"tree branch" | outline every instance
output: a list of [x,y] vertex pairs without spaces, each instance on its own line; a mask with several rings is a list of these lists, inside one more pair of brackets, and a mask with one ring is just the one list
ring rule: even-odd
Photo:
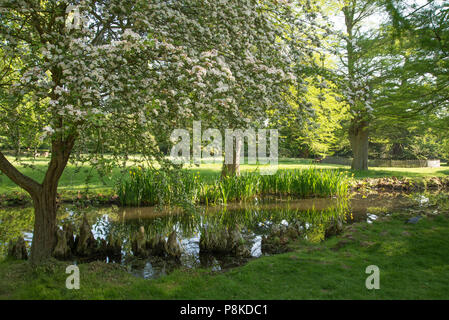
[[39,183],[27,176],[26,176],[16,169],[6,158],[0,150],[0,170],[15,183],[27,191],[30,195],[34,195],[39,193],[42,187]]

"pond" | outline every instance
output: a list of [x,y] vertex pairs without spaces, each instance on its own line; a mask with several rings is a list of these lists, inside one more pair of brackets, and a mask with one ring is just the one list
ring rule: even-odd
[[[93,260],[101,260],[111,263],[120,263],[136,276],[146,278],[154,278],[162,276],[177,268],[191,268],[206,267],[216,271],[225,270],[245,263],[260,256],[274,254],[288,251],[291,243],[298,239],[314,242],[319,242],[340,232],[345,224],[357,222],[371,223],[383,216],[387,216],[394,212],[408,213],[412,217],[419,215],[437,214],[442,210],[448,210],[448,194],[442,193],[390,194],[381,193],[368,195],[355,195],[350,200],[332,199],[287,199],[267,198],[249,203],[238,203],[206,208],[202,207],[184,212],[180,210],[166,210],[155,207],[133,208],[119,208],[115,206],[96,208],[80,208],[70,205],[61,207],[58,216],[59,224],[63,230],[71,229],[70,236],[64,241],[69,242],[71,255],[67,260],[76,263]],[[33,215],[33,208],[9,208],[0,210],[0,254],[5,255],[9,241],[23,235],[29,248],[32,237]],[[78,254],[82,235],[74,238],[72,234],[81,234],[85,229],[91,240],[86,242],[91,249],[88,254]]]

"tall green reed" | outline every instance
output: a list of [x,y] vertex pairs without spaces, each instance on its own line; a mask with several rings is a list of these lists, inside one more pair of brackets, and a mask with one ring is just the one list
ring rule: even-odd
[[198,174],[188,170],[166,171],[151,169],[133,168],[125,178],[120,181],[117,187],[117,192],[122,206],[163,205],[171,205],[180,202],[211,205],[228,203],[234,201],[247,201],[259,197],[268,195],[291,196],[302,198],[313,197],[346,197],[349,190],[349,179],[343,172],[332,170],[323,170],[314,168],[289,170],[279,170],[273,175],[261,175],[256,172],[245,173],[240,176],[231,176],[219,178],[212,183],[208,182]]

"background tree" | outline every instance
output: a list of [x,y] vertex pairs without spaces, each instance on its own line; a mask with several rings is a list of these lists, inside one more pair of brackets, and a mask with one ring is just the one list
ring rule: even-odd
[[419,4],[415,1],[405,2],[386,0],[385,4],[389,13],[395,41],[391,45],[392,51],[401,52],[402,59],[400,63],[392,64],[391,73],[397,80],[391,79],[385,84],[380,112],[387,117],[401,122],[420,121],[426,125],[430,125],[441,130],[447,130],[449,125],[447,109],[448,111],[449,104],[449,4],[443,1],[427,1]]
[[448,52],[447,47],[449,30],[447,20],[448,5],[438,1],[429,1],[419,4],[415,1],[392,1],[388,0],[382,2],[390,15],[390,19],[385,25],[385,40],[376,54],[383,59],[382,74],[378,79],[373,121],[371,122],[373,138],[381,142],[385,149],[378,156],[401,159],[432,158],[445,157],[441,149],[431,143],[440,133],[447,132],[449,122],[447,117],[448,97]]
[[341,63],[339,84],[342,91],[342,95],[349,106],[352,118],[348,124],[348,136],[353,154],[352,170],[368,170],[369,127],[372,118],[373,104],[373,82],[377,74],[377,61],[373,59],[371,51],[378,43],[376,40],[379,36],[377,28],[367,27],[367,21],[379,12],[379,6],[376,1],[368,0],[346,0],[339,2],[344,20],[345,29],[342,36],[342,44],[338,51]]
[[[324,157],[332,154],[338,140],[338,133],[342,128],[342,122],[349,119],[349,111],[347,105],[343,102],[338,89],[335,84],[327,80],[325,76],[318,76],[306,79],[308,85],[304,96],[294,88],[291,88],[292,94],[289,100],[291,107],[290,111],[284,113],[282,117],[275,126],[280,128],[280,143],[281,151],[285,156],[306,158],[315,157]],[[319,73],[329,69],[335,70],[335,64],[330,57],[323,54],[318,58],[317,64],[321,64],[321,68],[317,72]],[[302,101],[301,97],[313,112],[304,112],[297,101]]]

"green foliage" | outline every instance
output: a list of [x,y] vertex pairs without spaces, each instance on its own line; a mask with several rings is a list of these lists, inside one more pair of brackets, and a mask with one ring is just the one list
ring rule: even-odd
[[443,126],[437,126],[438,122],[444,120],[430,119],[426,116],[429,119],[414,120],[398,122],[391,118],[380,116],[375,123],[376,128],[372,132],[371,149],[370,157],[375,158],[406,160],[409,159],[440,159],[444,160],[449,158],[449,142],[446,131]]
[[332,153],[332,149],[337,143],[337,133],[341,128],[341,123],[349,118],[347,106],[339,101],[335,86],[328,82],[326,82],[324,78],[320,78],[320,83],[309,85],[305,97],[306,101],[310,104],[313,113],[306,115],[300,115],[300,107],[297,103],[298,93],[293,87],[291,94],[297,99],[290,99],[288,101],[292,108],[289,114],[285,114],[280,122],[280,131],[281,139],[280,144],[281,152],[290,156],[304,156],[308,157],[311,154],[324,156]]
[[119,182],[117,188],[117,192],[121,205],[126,206],[157,205],[170,205],[177,204],[183,200],[194,203],[197,199],[197,189],[200,184],[200,178],[198,174],[194,174],[186,170],[159,170],[152,168],[137,167],[130,169],[128,175]]
[[414,155],[417,159],[438,159],[442,158],[445,159],[449,159],[449,155],[447,145],[448,141],[447,137],[440,137],[434,134],[429,130],[427,133],[421,136],[416,136],[411,138],[411,143],[407,147],[410,153]]
[[312,167],[304,170],[299,169],[291,170],[279,170],[275,175],[265,176],[261,180],[261,192],[264,194],[281,194],[293,195],[301,197],[311,197],[315,196],[319,197],[334,196],[342,197],[347,195],[348,191],[348,178],[342,171],[319,169]]
[[449,79],[448,75],[449,59],[449,7],[446,1],[426,1],[428,2],[385,0],[386,9],[390,16],[390,21],[385,27],[388,36],[384,40],[385,45],[376,54],[385,57],[385,61],[382,66],[383,74],[377,87],[379,97],[376,109],[375,130],[374,135],[386,141],[387,144],[395,144],[403,150],[399,155],[395,154],[394,158],[431,158],[446,157],[444,147],[448,142],[443,140],[447,135],[448,123]]
[[302,198],[309,197],[346,196],[348,192],[349,180],[343,172],[331,170],[324,170],[313,168],[290,170],[279,170],[275,175],[261,175],[255,172],[245,173],[240,176],[231,176],[219,178],[209,183],[198,174],[185,170],[176,175],[171,175],[159,170],[138,168],[129,170],[129,175],[120,181],[117,187],[117,193],[122,206],[167,205],[174,204],[175,199],[180,197],[192,203],[211,204],[225,204],[232,201],[247,201],[257,196],[272,195],[289,195]]

